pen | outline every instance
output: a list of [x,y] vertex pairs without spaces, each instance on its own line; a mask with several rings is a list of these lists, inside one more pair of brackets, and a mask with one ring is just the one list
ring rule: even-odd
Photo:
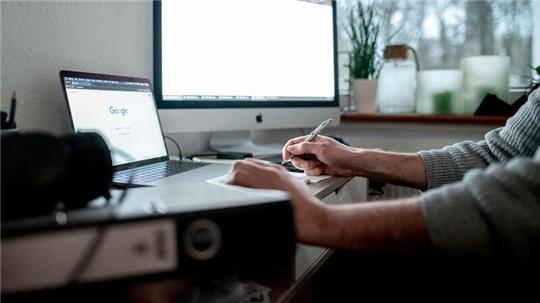
[[[333,120],[332,119],[328,119],[324,121],[313,130],[309,135],[303,142],[312,142],[317,136],[321,131],[329,125],[330,125]],[[282,162],[281,164],[283,165],[291,161],[291,159],[295,156],[293,155],[287,160]]]
[[15,118],[16,110],[16,104],[17,102],[16,97],[16,93],[14,90],[12,96],[11,100],[10,117],[9,116],[8,128],[12,129],[16,128]]

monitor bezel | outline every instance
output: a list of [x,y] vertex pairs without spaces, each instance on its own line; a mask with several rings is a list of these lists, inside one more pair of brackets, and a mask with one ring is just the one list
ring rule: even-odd
[[338,49],[337,46],[337,30],[336,1],[332,0],[333,45],[334,53],[333,64],[334,62],[334,100],[330,101],[295,101],[291,100],[269,101],[259,101],[255,102],[251,101],[217,101],[205,99],[194,101],[185,101],[163,100],[162,89],[162,75],[161,22],[161,0],[153,0],[153,34],[154,54],[154,84],[155,82],[154,94],[158,109],[179,109],[183,108],[196,109],[210,108],[214,109],[219,108],[271,108],[294,107],[339,107]]

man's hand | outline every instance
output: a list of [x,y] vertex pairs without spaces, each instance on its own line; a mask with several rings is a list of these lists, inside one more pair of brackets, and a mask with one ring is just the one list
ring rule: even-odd
[[236,162],[230,172],[228,178],[227,184],[254,188],[269,189],[275,189],[289,192],[294,211],[294,217],[297,240],[307,243],[312,243],[318,239],[321,231],[325,223],[325,206],[317,199],[313,196],[305,183],[291,175],[286,169],[281,166],[259,160],[249,159]]
[[423,162],[418,154],[397,153],[366,149],[349,147],[325,136],[317,136],[314,142],[303,142],[306,136],[290,139],[285,145],[282,151],[283,160],[288,160],[294,155],[291,161],[293,165],[304,170],[307,175],[330,175],[353,176],[362,176],[370,179],[383,181],[395,184],[424,189],[427,185],[427,177]]
[[357,156],[357,150],[342,144],[331,138],[323,136],[317,136],[314,142],[303,142],[307,135],[290,139],[285,145],[282,151],[283,160],[289,160],[293,154],[294,156],[291,160],[294,166],[304,170],[307,175],[333,175],[352,176],[356,174],[353,168],[353,164]]
[[290,193],[294,214],[294,220],[297,240],[307,244],[322,246],[338,249],[373,251],[412,251],[425,250],[430,245],[426,226],[421,212],[419,197],[408,200],[389,202],[378,202],[328,206],[323,204],[311,194],[308,187],[300,180],[289,174],[285,169],[280,166],[256,160],[250,159],[236,162],[229,175],[229,184],[258,188],[285,190]]

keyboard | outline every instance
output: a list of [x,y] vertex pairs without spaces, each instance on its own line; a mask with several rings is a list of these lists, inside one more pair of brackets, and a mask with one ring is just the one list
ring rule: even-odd
[[172,161],[165,161],[136,168],[115,172],[113,178],[113,183],[121,183],[125,184],[129,183],[138,184],[145,184],[162,178],[196,169],[208,165],[207,163],[196,162]]

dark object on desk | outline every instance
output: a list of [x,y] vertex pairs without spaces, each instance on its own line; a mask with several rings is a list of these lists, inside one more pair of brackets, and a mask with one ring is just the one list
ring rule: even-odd
[[305,171],[295,167],[291,162],[287,162],[281,165],[289,171],[292,172],[297,172],[302,173]]
[[61,201],[66,209],[82,208],[91,200],[100,196],[108,198],[112,180],[112,164],[109,150],[105,142],[98,134],[92,133],[69,135],[58,137],[40,133],[33,133],[23,134],[14,133],[3,135],[1,140],[2,206],[1,219],[6,220],[42,215],[52,212]]
[[239,159],[252,158],[253,156],[253,154],[251,153],[237,152],[218,152],[216,155],[217,159],[230,159],[234,160]]
[[527,100],[527,96],[523,95],[519,98],[511,105],[501,100],[494,94],[487,94],[474,114],[476,116],[513,116],[519,109]]

